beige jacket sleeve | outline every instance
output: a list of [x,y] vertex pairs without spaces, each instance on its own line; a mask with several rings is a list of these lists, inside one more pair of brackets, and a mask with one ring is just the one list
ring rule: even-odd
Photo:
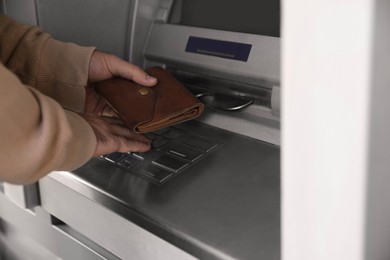
[[12,183],[31,183],[53,170],[72,170],[80,166],[90,159],[96,148],[96,138],[90,125],[77,114],[68,110],[64,110],[63,107],[76,111],[84,111],[85,93],[84,87],[87,83],[89,63],[94,48],[85,48],[72,44],[56,41],[37,27],[21,25],[4,16],[0,16],[0,91],[0,180]]

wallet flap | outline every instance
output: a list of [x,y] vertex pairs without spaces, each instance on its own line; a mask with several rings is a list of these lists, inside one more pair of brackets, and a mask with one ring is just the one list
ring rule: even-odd
[[141,123],[136,126],[136,132],[143,133],[154,131],[158,129],[162,126],[167,126],[176,124],[189,120],[193,119],[199,115],[203,110],[203,106],[199,104],[196,104],[195,106],[189,107],[184,110],[174,113],[167,115],[169,116],[162,117],[158,120],[153,120],[149,122],[145,123]]
[[153,117],[153,121],[157,121],[172,114],[179,113],[195,105],[200,103],[198,99],[194,97],[192,93],[185,87],[172,75],[162,68],[160,67],[153,67],[146,70],[149,74],[158,79],[158,84],[153,88],[156,92],[156,97],[155,112]]

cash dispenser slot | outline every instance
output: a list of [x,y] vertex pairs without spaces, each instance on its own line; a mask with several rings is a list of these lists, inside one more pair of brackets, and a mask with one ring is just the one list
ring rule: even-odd
[[248,107],[252,104],[256,104],[264,107],[271,108],[272,90],[268,88],[260,88],[257,86],[252,86],[248,84],[210,77],[203,75],[199,75],[186,71],[171,69],[171,72],[198,98],[207,106],[226,111],[237,111],[242,110]]

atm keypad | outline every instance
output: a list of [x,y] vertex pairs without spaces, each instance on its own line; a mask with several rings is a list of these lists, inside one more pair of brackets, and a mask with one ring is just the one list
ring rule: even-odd
[[152,140],[152,148],[149,152],[143,153],[114,153],[101,157],[105,160],[115,165],[132,174],[135,174],[155,184],[160,185],[171,179],[184,171],[213,151],[221,144],[218,142],[196,134],[190,133],[175,127],[169,127],[144,135]]

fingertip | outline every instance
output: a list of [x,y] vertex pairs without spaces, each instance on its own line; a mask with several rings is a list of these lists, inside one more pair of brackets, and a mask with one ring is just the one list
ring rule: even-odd
[[136,152],[148,152],[151,148],[151,143],[141,142],[139,142],[140,145],[138,147],[138,151]]
[[138,135],[138,136],[133,137],[132,142],[132,148],[136,150],[136,152],[146,152],[150,150],[152,145],[152,141],[148,138],[142,135]]
[[149,86],[154,86],[157,82],[157,78],[154,77],[148,74],[146,74],[145,79],[146,77],[146,81],[148,85]]
[[141,69],[138,69],[140,70],[136,73],[133,72],[133,73],[130,79],[137,83],[147,87],[151,87],[157,84],[158,79],[148,74]]

